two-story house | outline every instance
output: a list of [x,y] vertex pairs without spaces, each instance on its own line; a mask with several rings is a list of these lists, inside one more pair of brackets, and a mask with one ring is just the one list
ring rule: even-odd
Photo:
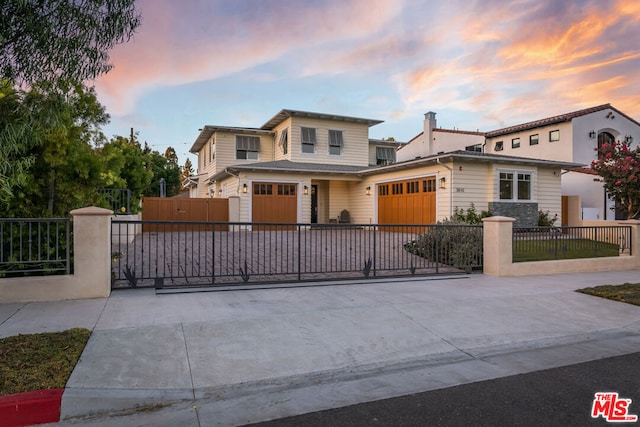
[[[198,176],[190,181],[196,197],[241,197],[248,194],[247,202],[240,204],[240,218],[257,222],[295,222],[328,223],[332,219],[337,219],[342,211],[353,209],[357,202],[349,197],[350,189],[363,179],[357,173],[372,166],[394,163],[397,142],[369,139],[369,127],[382,122],[378,120],[291,110],[282,110],[259,128],[244,128],[217,126],[204,126],[190,151],[198,155]],[[304,197],[310,203],[302,203]]]
[[329,223],[346,219],[340,214],[345,210],[349,212],[349,221],[357,223],[405,224],[429,224],[452,216],[454,208],[468,208],[473,202],[478,209],[495,209],[497,214],[511,214],[519,218],[518,225],[536,225],[538,210],[560,214],[560,172],[578,165],[565,162],[514,157],[465,150],[409,159],[403,162],[396,162],[398,142],[369,139],[369,128],[382,122],[377,120],[283,109],[260,128],[245,128],[204,125],[190,151],[198,156],[198,174],[185,181],[196,197],[237,197],[239,201],[238,219],[246,222]]
[[424,131],[398,150],[397,157],[399,161],[428,156],[454,150],[466,150],[487,153],[530,158],[562,161],[583,165],[562,173],[562,195],[567,196],[580,196],[582,219],[616,219],[614,203],[607,198],[600,177],[588,168],[597,157],[596,148],[603,143],[615,141],[628,141],[636,145],[640,140],[640,123],[608,104],[594,107],[516,125],[487,132],[469,132],[441,129],[436,126],[435,113],[430,112],[425,115]]

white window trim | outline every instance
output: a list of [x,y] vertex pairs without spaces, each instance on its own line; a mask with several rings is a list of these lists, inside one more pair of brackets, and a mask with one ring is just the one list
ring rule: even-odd
[[[318,146],[318,133],[317,128],[313,128],[305,126],[301,126],[300,129],[300,153],[303,155],[313,156],[316,155]],[[309,152],[305,152],[303,149],[303,129],[306,129],[304,128],[310,129],[314,129],[315,139],[313,146],[313,153]]]
[[[330,156],[334,157],[338,157],[343,156],[344,152],[344,132],[341,130],[329,129],[327,133],[328,139],[327,154]],[[331,142],[331,133],[333,132],[337,132],[340,136],[340,142],[339,146],[340,148],[340,152],[339,154],[335,154],[331,153],[331,147],[338,147],[338,145],[332,145]]]
[[[234,138],[235,142],[234,153],[235,160],[242,161],[251,161],[260,160],[260,150],[261,138],[258,136],[250,135],[236,134]],[[243,151],[247,151],[247,156],[249,152],[254,153],[256,153],[256,157],[255,159],[251,158],[248,158],[244,159],[238,158],[238,137],[246,137],[257,138],[258,140],[258,149],[257,151],[253,150],[241,150]]]
[[[535,191],[535,187],[536,177],[535,170],[509,169],[496,169],[495,185],[496,185],[495,201],[500,202],[536,202]],[[513,193],[511,199],[500,199],[500,173],[513,173]],[[518,199],[518,174],[526,174],[530,175],[530,199]]]

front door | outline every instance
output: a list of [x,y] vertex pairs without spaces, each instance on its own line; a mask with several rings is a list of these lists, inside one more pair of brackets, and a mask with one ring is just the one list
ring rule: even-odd
[[318,220],[318,197],[317,192],[318,186],[316,185],[311,185],[311,223],[317,224]]

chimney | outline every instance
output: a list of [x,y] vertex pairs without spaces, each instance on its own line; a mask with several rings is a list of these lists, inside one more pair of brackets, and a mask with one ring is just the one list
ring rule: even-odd
[[426,156],[434,154],[434,150],[433,129],[436,128],[436,113],[431,111],[425,114],[424,126],[423,137],[423,142],[426,143],[424,147],[427,151]]

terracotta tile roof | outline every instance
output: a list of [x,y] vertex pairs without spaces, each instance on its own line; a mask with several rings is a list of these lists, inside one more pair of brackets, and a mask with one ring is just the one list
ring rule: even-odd
[[503,135],[536,128],[549,125],[571,121],[572,119],[599,111],[606,109],[613,109],[618,113],[632,120],[628,117],[614,108],[609,104],[604,104],[598,106],[550,117],[534,121],[524,123],[496,130],[488,132],[485,134],[487,138]]

